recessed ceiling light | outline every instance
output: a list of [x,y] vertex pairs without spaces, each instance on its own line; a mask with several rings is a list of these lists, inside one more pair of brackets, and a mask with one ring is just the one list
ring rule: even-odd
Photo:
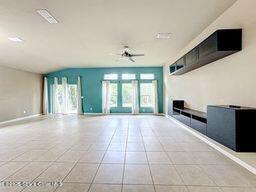
[[21,42],[24,41],[20,38],[16,37],[10,37],[8,38],[10,41],[17,42]]
[[41,10],[37,10],[37,13],[42,16],[45,20],[52,24],[55,24],[59,22],[45,9],[39,9]]
[[159,39],[169,39],[171,37],[171,33],[157,33],[156,38]]

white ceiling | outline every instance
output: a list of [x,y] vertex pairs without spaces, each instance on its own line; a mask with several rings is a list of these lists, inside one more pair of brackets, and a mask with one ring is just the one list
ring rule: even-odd
[[[160,66],[182,48],[237,0],[130,0],[126,1],[122,0],[17,0],[0,0],[0,65],[7,66],[28,71],[40,73],[45,73],[60,69],[72,67],[101,67],[134,66]],[[121,53],[123,45],[128,45],[136,53],[144,53],[146,57],[136,58],[136,63],[132,63],[125,61],[120,61],[116,62],[116,57],[109,53]],[[57,24],[50,24],[35,12],[38,9],[46,9],[60,22]],[[156,39],[155,37],[158,32],[171,32],[171,38],[163,40]],[[25,41],[21,43],[9,42],[8,37],[19,37]]]

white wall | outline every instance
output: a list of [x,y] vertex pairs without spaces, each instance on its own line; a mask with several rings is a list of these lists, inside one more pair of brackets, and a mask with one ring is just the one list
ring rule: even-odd
[[0,67],[0,122],[22,117],[38,114],[42,112],[42,75],[17,70],[5,67]]
[[[217,105],[222,104],[232,104],[246,106],[256,107],[256,13],[255,9],[256,5],[256,0],[239,0],[225,12],[214,22],[208,27],[196,38],[182,50],[176,57],[171,59],[164,67],[165,108],[165,112],[170,103],[170,99],[184,99],[188,107],[197,110],[206,111],[207,105],[213,104]],[[169,65],[185,54],[211,34],[216,30],[224,28],[243,28],[243,49],[242,51],[220,60],[180,76],[169,76]]]

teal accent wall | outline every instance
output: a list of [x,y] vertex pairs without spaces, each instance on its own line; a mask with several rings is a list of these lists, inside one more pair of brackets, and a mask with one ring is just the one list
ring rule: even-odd
[[[83,109],[85,113],[102,113],[102,81],[105,74],[113,73],[118,74],[119,79],[118,82],[118,107],[112,108],[111,111],[113,113],[131,113],[131,108],[121,107],[122,101],[121,93],[122,95],[121,82],[122,84],[121,75],[124,73],[129,73],[136,74],[136,78],[139,82],[139,84],[143,82],[152,82],[149,80],[140,80],[140,73],[155,73],[155,78],[158,82],[158,97],[159,113],[163,113],[163,67],[134,67],[128,68],[124,68],[71,68],[58,71],[47,74],[44,76],[48,77],[49,97],[49,104],[51,107],[52,100],[52,86],[54,81],[54,77],[58,78],[60,85],[62,77],[67,77],[69,84],[77,84],[77,77],[81,75],[82,93],[83,98],[84,96],[83,103]],[[140,113],[149,113],[153,112],[153,108],[140,108]],[[50,107],[49,106],[50,112],[52,112]]]

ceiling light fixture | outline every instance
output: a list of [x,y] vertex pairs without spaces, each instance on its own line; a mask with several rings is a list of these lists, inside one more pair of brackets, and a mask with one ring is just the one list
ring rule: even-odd
[[170,39],[171,35],[171,33],[157,33],[156,38],[159,39]]
[[37,10],[37,13],[40,15],[47,21],[51,24],[55,24],[59,22],[45,9],[39,9],[41,10]]
[[17,42],[21,42],[24,41],[20,38],[16,37],[10,37],[8,38],[10,41]]

